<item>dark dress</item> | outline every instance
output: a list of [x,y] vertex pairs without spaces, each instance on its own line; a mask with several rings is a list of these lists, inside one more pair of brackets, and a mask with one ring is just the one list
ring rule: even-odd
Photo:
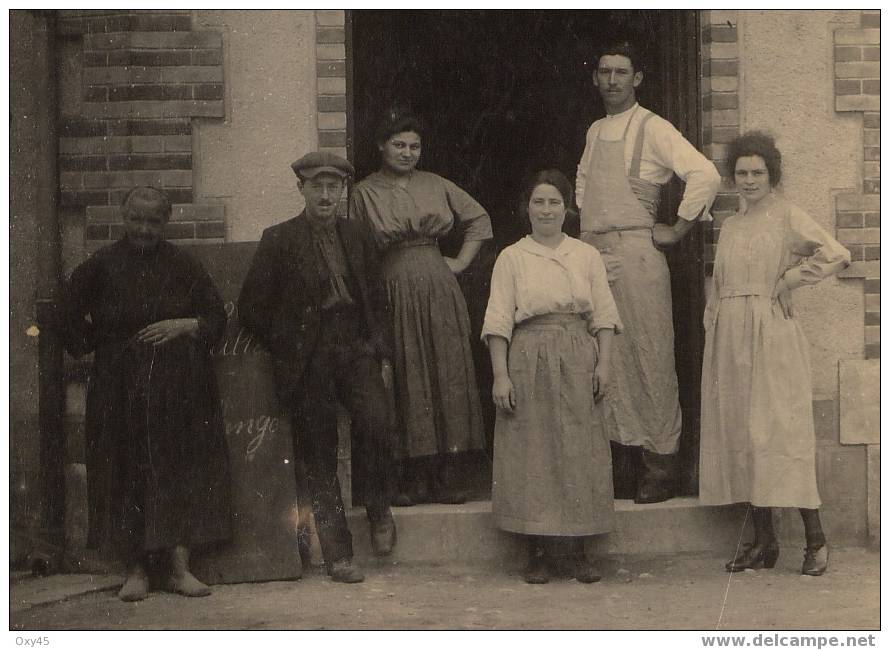
[[[86,421],[86,459],[88,479],[89,523],[88,545],[129,560],[139,553],[182,545],[192,547],[228,539],[231,525],[229,467],[215,376],[210,361],[209,350],[222,334],[227,320],[223,304],[209,276],[195,259],[166,241],[150,252],[141,252],[123,240],[99,250],[73,272],[63,297],[66,347],[75,357],[94,350],[95,356],[87,394]],[[160,347],[139,343],[135,334],[149,324],[166,319],[195,317],[199,323],[198,337],[182,336]]]
[[486,240],[492,237],[490,218],[482,206],[454,183],[429,172],[413,171],[406,187],[401,187],[379,172],[373,173],[356,186],[351,197],[350,216],[370,227],[383,254],[383,268],[392,319],[395,388],[400,419],[401,438],[395,450],[398,458],[415,458],[484,448],[485,436],[472,354],[470,322],[466,303],[457,280],[439,251],[436,238],[447,236],[457,221],[464,229],[464,240]]

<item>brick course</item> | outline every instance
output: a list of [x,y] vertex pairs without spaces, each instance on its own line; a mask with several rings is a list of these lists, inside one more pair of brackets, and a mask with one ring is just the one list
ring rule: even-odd
[[58,30],[61,34],[82,36],[83,62],[81,115],[64,120],[60,126],[59,158],[62,207],[82,209],[86,215],[86,250],[94,250],[121,236],[122,229],[119,203],[132,185],[147,184],[164,188],[175,205],[173,217],[167,228],[167,236],[176,240],[223,239],[226,232],[225,207],[193,205],[192,119],[225,117],[222,34],[214,31],[192,31],[189,10],[130,11],[114,10],[93,11],[71,10],[59,12]]
[[[728,145],[740,132],[739,94],[738,10],[706,10],[701,12],[702,37],[702,135],[703,151],[714,163],[721,175],[727,180],[730,175],[727,162]],[[713,274],[713,261],[722,221],[738,209],[738,195],[732,191],[720,191],[712,208],[714,222],[705,225],[705,237],[704,264],[705,274],[709,276]]]
[[[345,158],[349,157],[347,128],[348,122],[347,78],[345,12],[341,10],[317,10],[315,14],[316,20],[316,113],[319,150],[332,152]],[[341,203],[339,212],[345,215],[345,204]]]
[[835,110],[839,112],[858,112],[862,114],[862,180],[860,192],[840,194],[835,197],[835,209],[839,240],[849,248],[854,264],[843,273],[843,277],[864,277],[865,309],[863,317],[864,337],[864,355],[867,359],[880,358],[880,315],[879,311],[880,283],[879,273],[880,247],[880,32],[880,14],[872,11],[862,11],[860,29],[843,28],[834,31]]

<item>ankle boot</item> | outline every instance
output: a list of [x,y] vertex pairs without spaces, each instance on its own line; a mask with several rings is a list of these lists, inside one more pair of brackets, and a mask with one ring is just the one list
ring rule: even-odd
[[177,546],[170,551],[170,560],[171,570],[167,585],[169,591],[189,597],[201,597],[210,595],[211,591],[209,587],[196,578],[189,570],[189,550],[183,546]]
[[745,544],[739,554],[734,558],[725,564],[725,568],[727,572],[737,572],[749,569],[774,568],[779,555],[779,546],[775,539],[765,542],[756,542],[753,544]]
[[649,504],[665,501],[675,496],[676,490],[676,454],[658,454],[642,448],[642,477],[639,479],[635,502],[639,504]]
[[623,445],[610,440],[614,494],[614,499],[634,499],[637,492],[638,473],[641,469],[640,448]]
[[824,574],[828,567],[829,555],[829,550],[827,544],[807,546],[805,549],[805,556],[801,571],[802,575],[816,576],[820,576]]
[[430,501],[437,503],[450,504],[463,504],[468,500],[468,493],[460,488],[461,479],[459,462],[452,454],[440,454],[433,459],[430,476]]
[[573,562],[572,577],[580,583],[588,584],[600,581],[602,577],[592,565],[588,562],[585,547],[585,541],[583,537],[571,538],[572,558]]
[[528,563],[523,572],[523,577],[526,583],[533,584],[545,584],[549,582],[550,574],[542,546],[542,540],[531,537],[528,542]]

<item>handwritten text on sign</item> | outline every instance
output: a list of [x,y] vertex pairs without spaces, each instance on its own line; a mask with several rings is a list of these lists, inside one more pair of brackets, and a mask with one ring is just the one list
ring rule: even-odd
[[[211,350],[211,354],[227,371],[222,373],[221,402],[226,434],[230,441],[230,449],[243,449],[247,460],[253,461],[264,443],[280,430],[280,418],[271,414],[276,410],[271,402],[273,391],[267,365],[268,352],[238,323],[236,302],[229,301],[224,304],[228,320],[225,333],[220,343]],[[244,392],[244,386],[251,388]]]

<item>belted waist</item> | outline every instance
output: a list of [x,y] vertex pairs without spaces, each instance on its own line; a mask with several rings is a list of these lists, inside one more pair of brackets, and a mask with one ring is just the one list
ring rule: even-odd
[[761,296],[772,297],[773,293],[773,288],[763,284],[757,283],[742,285],[726,288],[721,286],[719,298],[721,299],[748,296]]
[[593,229],[582,232],[582,235],[589,233],[596,235],[604,234],[612,232],[621,232],[644,231],[651,232],[654,224],[646,226],[642,225],[634,226],[619,226],[609,227],[602,229]]
[[581,314],[575,313],[552,313],[535,316],[516,324],[514,329],[519,330],[572,329],[583,328],[586,332],[586,323]]
[[416,237],[412,238],[401,240],[392,244],[396,248],[406,248],[422,246],[437,246],[438,244],[437,239],[430,237]]

